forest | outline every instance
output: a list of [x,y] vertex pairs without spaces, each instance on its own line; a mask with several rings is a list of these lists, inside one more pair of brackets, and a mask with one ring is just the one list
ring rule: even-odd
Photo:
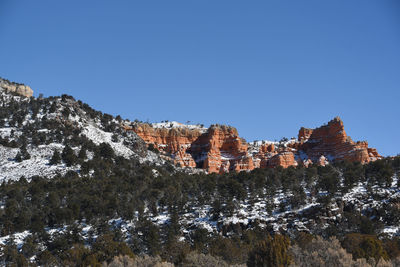
[[[345,259],[356,262],[364,259],[366,263],[395,260],[400,256],[400,238],[382,235],[383,225],[396,225],[400,220],[399,198],[387,201],[374,193],[376,187],[384,188],[392,185],[400,169],[400,157],[378,161],[365,165],[347,162],[339,162],[325,167],[260,169],[254,171],[219,175],[177,173],[172,166],[155,167],[115,156],[106,144],[93,147],[95,152],[92,159],[85,161],[85,152],[80,151],[76,156],[67,145],[61,155],[55,154],[51,161],[63,161],[67,164],[82,161],[82,175],[70,171],[65,175],[49,179],[44,177],[34,177],[28,182],[25,178],[12,182],[3,182],[0,187],[0,198],[4,207],[0,213],[1,236],[27,231],[31,233],[19,249],[12,241],[2,247],[4,263],[18,262],[23,265],[33,264],[30,260],[33,255],[37,265],[69,265],[73,262],[80,266],[95,266],[113,261],[116,256],[126,256],[132,258],[148,255],[149,259],[168,262],[180,266],[186,266],[188,260],[215,260],[225,264],[246,264],[250,266],[288,266],[295,263],[300,264],[302,257],[309,257],[313,260],[328,260],[332,256],[323,255],[316,259],[315,252],[322,253],[340,252],[347,257],[337,256],[337,260]],[[318,229],[307,232],[290,229],[274,231],[268,224],[255,220],[246,225],[220,223],[237,212],[239,202],[246,199],[250,202],[260,198],[271,200],[277,191],[288,193],[289,197],[277,206],[265,207],[272,213],[275,209],[288,210],[304,205],[308,194],[314,195],[318,200],[318,207],[300,215],[314,221],[336,201],[357,183],[366,183],[371,196],[383,201],[383,205],[374,209],[357,210],[351,203],[344,203],[342,218],[324,229]],[[210,232],[200,227],[188,230],[180,222],[180,215],[192,212],[191,206],[210,205],[210,220],[217,222],[216,231]],[[133,222],[127,233],[107,222],[116,218],[125,221]],[[165,224],[159,225],[151,220],[164,210],[168,212],[169,218]],[[88,233],[82,234],[84,225],[91,225]],[[324,244],[326,252],[319,252],[321,248],[320,244]],[[51,233],[47,229],[62,229]],[[154,176],[154,168],[158,175]],[[333,250],[327,248],[337,246]]]

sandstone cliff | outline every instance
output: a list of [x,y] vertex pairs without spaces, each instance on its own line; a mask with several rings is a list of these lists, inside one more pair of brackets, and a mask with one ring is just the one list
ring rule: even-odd
[[141,123],[137,123],[132,126],[125,126],[125,130],[132,130],[138,134],[147,144],[160,152],[164,155],[170,157],[175,164],[182,167],[197,167],[192,155],[188,154],[187,151],[192,145],[207,129],[199,126],[191,125],[186,125],[174,122],[166,122],[164,123],[155,124]]
[[30,87],[23,84],[15,83],[16,82],[11,82],[5,79],[0,78],[0,88],[1,88],[7,91],[14,92],[18,94],[26,97],[30,97],[33,95],[33,91]]
[[198,125],[188,125],[172,122],[154,124],[142,123],[136,123],[131,126],[125,126],[126,130],[133,130],[150,146],[159,151],[163,155],[169,158],[176,164],[183,167],[202,168],[211,173],[223,173],[233,171],[251,170],[255,168],[267,168],[280,166],[285,167],[303,165],[308,167],[312,164],[325,165],[334,160],[347,160],[365,163],[382,158],[376,150],[368,147],[367,141],[354,142],[345,132],[342,120],[337,117],[324,126],[315,129],[301,128],[298,135],[298,139],[284,140],[279,142],[259,141],[248,143],[243,139],[239,137],[237,130],[233,127],[222,125],[212,125],[208,129]]
[[131,127],[125,127],[125,129],[134,131],[150,146],[158,150],[165,156],[169,156],[173,162],[179,166],[186,167],[194,167],[203,168],[212,173],[220,173],[232,171],[249,170],[254,169],[252,159],[247,152],[247,145],[246,141],[240,138],[235,128],[223,125],[213,125],[207,129],[200,126],[179,124],[175,122],[161,124],[163,123],[155,124],[139,123],[135,124]]
[[208,172],[221,173],[232,171],[251,170],[254,168],[252,159],[247,152],[248,146],[246,141],[238,136],[237,130],[233,127],[222,125],[212,125],[209,129],[198,138],[190,147],[188,151],[192,155],[199,166],[207,170]]
[[361,141],[355,142],[346,134],[342,120],[337,116],[326,125],[315,129],[307,129],[303,128],[299,130],[298,140],[300,143],[299,149],[305,152],[306,156],[313,161],[319,160],[322,155],[329,158],[337,160],[342,160],[357,161],[362,163],[366,163],[381,158],[375,149],[368,148],[368,143],[365,141]]

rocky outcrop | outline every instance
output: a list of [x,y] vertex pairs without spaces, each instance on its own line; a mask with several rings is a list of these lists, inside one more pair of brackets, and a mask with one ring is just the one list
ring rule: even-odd
[[172,122],[154,124],[142,123],[136,123],[131,126],[125,126],[125,130],[133,130],[146,142],[149,147],[157,150],[176,164],[183,167],[202,168],[211,173],[223,173],[233,171],[251,170],[255,168],[270,168],[280,166],[285,168],[298,165],[309,166],[314,164],[323,166],[334,160],[346,160],[367,163],[382,158],[374,148],[369,148],[367,141],[354,142],[345,132],[342,120],[337,117],[324,126],[315,129],[301,128],[298,135],[298,139],[284,140],[279,142],[259,141],[248,143],[243,139],[239,137],[237,130],[233,127],[222,125],[212,125],[209,129],[195,125],[188,125]]
[[265,167],[274,167],[281,166],[284,168],[286,168],[290,166],[297,166],[298,164],[296,160],[295,159],[295,155],[293,152],[289,151],[285,151],[278,153],[270,158],[270,159],[265,160],[265,165],[262,166]]
[[321,156],[325,157],[329,160],[342,160],[357,161],[363,163],[367,163],[382,157],[377,153],[376,149],[368,148],[368,143],[365,141],[361,141],[355,142],[346,134],[342,120],[338,116],[325,125],[315,129],[307,129],[303,128],[299,130],[298,140],[300,144],[298,149],[302,151],[307,157],[313,161],[318,161]]
[[138,123],[131,126],[124,126],[126,130],[132,130],[144,140],[148,146],[159,151],[164,155],[169,156],[176,165],[183,167],[196,167],[196,163],[191,155],[187,153],[188,148],[202,135],[205,129],[198,127],[186,127],[182,124],[178,125],[181,127],[174,127],[165,122],[165,127],[154,127],[153,125],[146,123]]
[[16,93],[23,96],[28,97],[29,97],[33,96],[33,91],[30,87],[23,84],[15,83],[16,82],[11,82],[7,80],[3,79],[0,78],[0,88],[1,88],[7,91]]
[[231,171],[252,170],[254,167],[252,158],[247,153],[248,146],[246,141],[238,136],[237,130],[233,127],[222,125],[212,125],[209,129],[194,142],[190,148],[189,152],[198,164],[209,172],[218,173],[222,173]]
[[198,126],[180,124],[175,122],[158,124],[137,123],[130,127],[125,126],[125,130],[133,130],[147,143],[149,147],[156,149],[165,156],[169,156],[174,163],[182,167],[197,167],[206,169],[209,173],[222,173],[231,171],[252,170],[254,167],[252,158],[247,154],[247,142],[238,136],[238,132],[235,128],[223,125],[212,125],[209,129]]

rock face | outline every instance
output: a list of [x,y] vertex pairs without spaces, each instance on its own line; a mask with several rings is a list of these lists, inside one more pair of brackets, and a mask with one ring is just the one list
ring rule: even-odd
[[223,125],[212,125],[209,129],[198,138],[192,145],[188,151],[191,154],[198,166],[204,168],[209,172],[218,173],[222,173],[231,171],[252,170],[254,167],[252,158],[247,153],[248,146],[246,141],[238,136],[238,133],[236,129],[232,127]]
[[342,120],[337,116],[326,125],[315,129],[309,129],[301,128],[299,132],[298,139],[300,143],[299,149],[305,152],[308,158],[314,161],[322,156],[337,160],[342,160],[357,161],[362,163],[366,163],[381,158],[375,149],[368,148],[368,143],[365,141],[354,142],[345,132]]
[[138,134],[146,143],[150,147],[161,152],[164,155],[170,157],[175,164],[182,167],[196,167],[196,163],[191,155],[187,153],[188,148],[197,140],[206,129],[199,127],[186,127],[182,124],[172,123],[153,125],[145,123],[137,123],[133,127],[125,126],[125,130],[132,130]]
[[33,96],[33,91],[30,87],[23,84],[15,83],[16,82],[11,82],[7,80],[3,79],[0,78],[0,88],[1,88],[7,91],[14,92],[18,94],[26,97],[30,97]]
[[176,164],[183,167],[202,168],[211,173],[223,173],[233,171],[251,170],[255,168],[268,168],[280,166],[285,168],[298,165],[309,166],[313,164],[325,165],[334,160],[346,160],[367,163],[382,158],[376,150],[368,147],[367,141],[354,142],[345,132],[342,120],[337,117],[324,126],[315,129],[301,128],[298,135],[298,139],[283,140],[279,142],[259,141],[248,143],[242,138],[240,138],[237,131],[234,127],[222,125],[213,125],[207,129],[198,125],[188,125],[172,122],[152,124],[144,123],[136,123],[130,126],[125,126],[125,130],[133,130],[146,142],[149,147],[158,150],[165,157],[169,158]]
[[247,152],[247,144],[245,140],[240,138],[235,128],[227,126],[214,125],[207,129],[196,125],[185,125],[174,122],[157,124],[138,123],[130,127],[125,127],[126,130],[133,130],[151,147],[158,150],[165,156],[169,156],[174,163],[182,167],[193,167],[203,168],[212,173],[222,173],[231,171],[250,170],[254,168],[252,159]]

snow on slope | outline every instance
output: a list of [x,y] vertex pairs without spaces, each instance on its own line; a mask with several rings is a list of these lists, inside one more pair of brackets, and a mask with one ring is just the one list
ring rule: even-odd
[[118,142],[114,142],[112,141],[112,137],[113,133],[109,132],[106,132],[95,126],[94,123],[89,123],[83,128],[83,132],[82,133],[91,140],[97,145],[101,144],[102,143],[106,143],[110,145],[118,156],[122,156],[126,158],[128,158],[135,154],[133,151],[123,144],[123,141],[121,140]]
[[28,148],[28,151],[32,158],[24,160],[21,162],[17,162],[15,158],[20,149],[16,148],[9,148],[0,145],[0,181],[17,180],[22,177],[29,178],[33,176],[53,177],[57,174],[64,174],[70,170],[77,171],[80,166],[68,167],[64,164],[52,165],[48,164],[51,158],[55,149],[61,151],[63,147],[62,145],[53,143],[47,146],[40,146],[33,148]]
[[185,128],[193,130],[193,129],[197,129],[201,131],[201,132],[205,132],[208,130],[203,125],[197,124],[196,125],[190,124],[185,124],[174,121],[168,122],[169,121],[165,121],[167,122],[153,123],[150,125],[154,128],[164,128],[168,129],[177,128]]
[[[33,176],[55,177],[58,173],[62,175],[71,170],[79,172],[80,165],[68,167],[64,164],[50,165],[49,162],[55,150],[61,153],[65,147],[66,139],[72,139],[78,135],[84,136],[95,144],[108,143],[117,155],[128,159],[134,157],[142,163],[149,162],[159,165],[165,163],[156,153],[147,152],[144,143],[134,132],[125,132],[121,127],[120,121],[118,121],[110,115],[106,116],[99,112],[91,110],[89,106],[75,100],[71,97],[55,97],[43,99],[27,98],[10,94],[0,88],[0,106],[2,110],[0,121],[0,137],[5,140],[5,145],[0,145],[0,182],[4,180],[17,180],[23,176],[28,179]],[[19,162],[15,160],[17,154],[21,151],[20,147],[23,142],[26,146],[31,158]],[[76,145],[73,149],[77,155],[82,145]],[[32,138],[40,134],[42,138],[33,142]],[[92,155],[93,151],[86,151],[90,160]],[[14,145],[7,145],[6,142],[14,142]],[[45,129],[46,125],[50,128]]]
[[7,235],[2,237],[0,237],[0,245],[5,245],[9,242],[11,241],[14,242],[18,249],[22,248],[24,241],[27,237],[31,235],[30,231],[23,231],[25,232],[15,233],[11,235]]

